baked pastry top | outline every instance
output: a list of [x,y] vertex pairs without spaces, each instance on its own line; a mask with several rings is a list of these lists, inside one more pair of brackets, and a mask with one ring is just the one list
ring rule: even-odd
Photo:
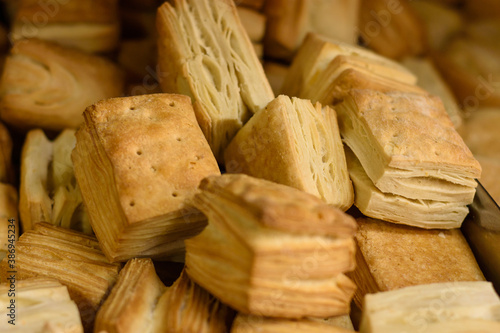
[[222,177],[213,177],[205,178],[200,184],[200,188],[207,193],[211,193],[242,207],[248,210],[259,224],[263,227],[296,234],[322,235],[332,237],[349,237],[356,229],[356,225],[353,219],[348,215],[315,197],[304,192],[296,190],[286,186],[243,175],[232,175],[226,174]]
[[220,174],[217,163],[197,123],[189,97],[175,94],[154,94],[104,100],[88,107],[84,112],[85,124],[78,130],[76,147],[72,155],[76,176],[94,231],[102,244],[103,250],[110,260],[125,260],[136,257],[174,255],[183,255],[183,239],[199,232],[206,224],[204,216],[187,203],[194,195],[201,179],[207,176]]
[[[444,186],[465,187],[466,197],[458,200],[471,201],[474,193],[466,189],[476,187],[475,179],[480,177],[481,167],[454,128],[439,99],[431,96],[402,92],[392,92],[384,93],[376,91],[355,89],[349,92],[342,103],[336,106],[341,122],[341,133],[345,142],[353,151],[360,161],[367,174],[377,187],[383,191],[397,194],[400,188],[391,183],[394,178],[401,178],[401,181],[414,182],[413,176],[421,180],[425,187],[432,187],[438,184],[425,184],[426,180],[431,179],[443,180],[449,183]],[[421,191],[418,195],[427,196],[426,191]],[[411,192],[405,192],[404,195],[411,197]],[[419,200],[427,197],[418,197]]]
[[[193,195],[200,180],[208,175],[220,173],[218,167],[196,122],[190,99],[186,96],[171,94],[158,94],[112,99],[96,103],[85,110],[86,127],[93,138],[102,148],[113,167],[114,182],[122,208],[130,223],[146,220],[166,213],[179,212],[184,208],[185,200]],[[166,195],[152,195],[153,193]]]
[[[346,333],[353,332],[352,327],[349,329],[330,324],[325,321],[308,318],[297,320],[246,315],[240,313],[236,317],[231,328],[231,333],[248,333],[267,332],[271,333],[290,332],[330,333]],[[345,316],[340,316],[332,318],[339,318]]]
[[[291,96],[295,96],[303,98],[313,98],[319,93],[317,91],[328,90],[332,83],[343,70],[350,68],[367,71],[373,75],[381,76],[409,85],[413,85],[417,82],[415,75],[398,63],[377,54],[367,49],[338,41],[328,39],[317,34],[309,33],[304,40],[296,55],[288,72],[287,76],[281,89],[281,93]],[[319,100],[313,99],[314,102],[318,101],[323,104],[328,104],[332,101],[326,100]]]
[[445,230],[428,230],[389,223],[379,220],[368,218],[357,218],[359,229],[355,237],[360,250],[378,286],[381,291],[397,289],[411,285],[453,281],[483,281],[484,277],[465,238],[459,229]]

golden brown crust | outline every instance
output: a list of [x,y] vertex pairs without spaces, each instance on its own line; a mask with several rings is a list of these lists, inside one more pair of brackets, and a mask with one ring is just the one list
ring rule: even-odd
[[[480,177],[480,166],[455,129],[444,108],[441,101],[435,97],[403,92],[396,92],[384,93],[368,90],[352,90],[347,95],[353,102],[353,116],[359,119],[370,132],[374,140],[373,144],[382,155],[387,166],[400,169],[411,169],[417,166],[433,169],[451,170],[460,175],[475,178]],[[347,121],[346,114],[341,111],[343,121]],[[362,157],[358,156],[364,166],[366,162]],[[369,175],[371,170],[366,170]]]
[[[287,232],[323,235],[334,237],[348,237],[354,234],[357,226],[353,218],[332,206],[325,204],[322,200],[314,196],[290,187],[240,174],[226,174],[220,178],[216,176],[205,178],[200,184],[200,189],[226,198],[246,207],[263,226]],[[300,206],[295,203],[300,202]]]
[[330,89],[328,93],[329,95],[318,99],[324,103],[328,103],[335,104],[342,100],[347,93],[353,89],[365,89],[374,90],[382,92],[401,91],[425,95],[427,92],[417,86],[404,83],[391,79],[361,71],[353,68],[350,68],[343,71],[332,83],[332,89]]
[[[356,240],[362,257],[357,258],[358,263],[361,258],[366,261],[366,265],[358,264],[357,273],[352,275],[360,289],[356,298],[359,302],[367,292],[372,292],[393,290],[409,286],[441,282],[466,281],[483,281],[484,277],[466,240],[458,229],[446,230],[427,230],[389,223],[379,220],[364,217],[357,219],[359,229],[356,235]],[[367,269],[370,271],[359,271],[359,269]],[[368,282],[372,279],[375,284]]]
[[3,96],[0,113],[5,122],[24,130],[35,127],[53,130],[59,130],[78,127],[83,121],[81,114],[87,106],[99,100],[116,96],[120,96],[123,90],[123,74],[119,68],[107,59],[53,43],[34,39],[17,41],[12,48],[6,62],[0,89]]
[[[375,53],[365,48],[345,43],[332,41],[320,35],[309,33],[299,49],[289,70],[281,91],[288,95],[311,99],[328,105],[332,100],[316,100],[317,95],[328,95],[329,90],[333,89],[332,83],[345,69],[354,68],[365,71],[374,76],[378,75],[410,85],[416,84],[416,76],[398,63]],[[327,90],[322,94],[318,93],[323,90]]]
[[86,122],[77,133],[77,143],[72,155],[76,176],[92,226],[109,260],[126,260],[136,257],[159,257],[163,258],[182,255],[184,249],[183,240],[199,232],[206,224],[205,217],[188,203],[196,191],[199,181],[206,176],[220,174],[217,163],[196,121],[193,109],[187,96],[171,94],[155,94],[105,100],[88,107],[84,113]]
[[[113,167],[115,181],[120,203],[129,223],[143,221],[170,212],[174,212],[185,208],[185,201],[194,195],[198,183],[208,175],[219,173],[217,165],[196,122],[190,100],[187,96],[171,94],[152,95],[112,99],[99,102],[87,108],[84,114],[88,125],[95,136],[97,143],[102,146]],[[154,194],[164,193],[166,195],[151,195]]]

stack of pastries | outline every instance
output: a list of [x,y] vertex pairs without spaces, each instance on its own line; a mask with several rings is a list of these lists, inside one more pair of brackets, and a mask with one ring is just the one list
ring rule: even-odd
[[[224,302],[241,312],[271,317],[300,318],[307,316],[318,317],[327,317],[346,314],[355,288],[354,284],[343,274],[354,269],[354,244],[353,237],[356,227],[354,220],[348,215],[312,195],[286,186],[240,174],[226,174],[221,176],[205,178],[200,185],[201,193],[196,195],[194,205],[208,217],[208,226],[198,235],[186,241],[186,272],[199,284]],[[305,262],[312,262],[308,269],[301,268]]]
[[[460,228],[473,200],[483,164],[494,160],[494,149],[484,149],[484,142],[496,142],[493,126],[497,109],[473,110],[497,103],[494,32],[500,30],[491,16],[471,0],[460,1],[276,0],[97,0],[65,1],[2,0],[10,27],[0,31],[0,57],[6,59],[0,83],[0,283],[2,318],[16,317],[16,327],[27,332],[209,332],[393,332],[448,332],[475,327],[484,332],[498,332],[500,301],[479,266]],[[2,319],[0,330],[10,332],[12,324]],[[441,25],[434,10],[445,15]]]

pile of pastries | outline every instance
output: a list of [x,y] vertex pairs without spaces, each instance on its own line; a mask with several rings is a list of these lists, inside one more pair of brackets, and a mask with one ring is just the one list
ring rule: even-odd
[[500,34],[500,7],[495,0],[350,0],[315,1],[311,0],[46,0],[2,0],[4,25],[0,32],[0,48],[4,58],[0,83],[0,313],[1,332],[214,332],[469,332],[499,332],[500,298],[485,277],[459,227],[467,216],[480,179],[493,198],[499,201],[500,139],[496,125],[500,125],[500,49],[495,41]]

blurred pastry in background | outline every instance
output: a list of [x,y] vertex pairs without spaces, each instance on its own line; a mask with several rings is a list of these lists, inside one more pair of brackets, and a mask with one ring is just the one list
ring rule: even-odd
[[500,178],[498,177],[500,170],[500,109],[494,108],[488,108],[484,109],[480,109],[470,114],[465,120],[460,132],[466,143],[481,165],[482,169],[482,174],[480,180],[481,183],[497,203],[500,204]]
[[356,44],[358,36],[358,12],[360,8],[360,0],[335,0],[327,1],[323,0],[319,1],[315,0],[267,0],[263,11],[267,17],[267,26],[264,41],[264,46],[265,55],[272,59],[280,59],[290,62],[307,34],[311,32],[323,35],[330,38],[351,44]]
[[480,109],[466,117],[463,125],[459,132],[462,136],[465,142],[472,152],[472,153],[476,155],[492,157],[500,159],[500,134],[499,130],[500,126],[500,108],[483,108],[485,109]]
[[474,112],[482,107],[491,106],[497,107],[500,106],[500,61],[500,48],[494,43],[485,43],[486,38],[477,39],[460,35],[455,38],[439,52],[435,52],[434,60],[438,68],[452,89],[460,106],[468,113]]
[[276,96],[279,95],[287,74],[289,66],[282,63],[277,62],[273,61],[265,61],[263,67],[264,67],[264,71],[273,91]]
[[500,2],[496,0],[464,0],[465,2],[463,11],[468,18],[475,19],[494,19],[498,20],[500,16]]
[[246,31],[253,45],[257,55],[259,59],[263,59],[264,53],[264,48],[262,44],[266,27],[266,16],[258,11],[242,6],[237,6],[237,12],[242,24]]
[[378,53],[384,56],[395,59],[400,59],[406,56],[414,56],[423,54],[427,49],[427,43],[425,29],[418,15],[410,5],[410,1],[406,0],[393,1],[391,0],[361,0],[359,24],[359,32],[361,39],[364,44]]
[[461,13],[457,8],[450,6],[445,3],[433,0],[421,0],[417,1],[410,1],[411,5],[425,27],[425,32],[429,46],[431,50],[441,50],[454,35],[458,33],[462,28],[464,21],[462,18]]
[[72,48],[45,41],[33,39],[17,41],[12,48],[6,62],[0,85],[0,115],[3,121],[14,127],[24,131],[34,128],[41,128],[55,131],[59,131],[65,128],[77,128],[83,121],[82,113],[87,106],[99,100],[119,96],[123,93],[124,80],[122,71],[108,59]]
[[417,80],[416,76],[403,66],[395,61],[379,55],[369,49],[332,40],[321,35],[310,33],[306,37],[298,51],[287,74],[281,89],[281,93],[306,99],[326,105],[334,104],[340,101],[346,93],[355,88],[366,88],[384,91],[403,90],[424,93],[421,89],[414,85]]
[[237,6],[241,6],[251,8],[255,10],[260,11],[266,1],[267,0],[234,0],[234,2]]
[[136,6],[130,4],[130,6],[120,6],[121,30],[121,39],[118,49],[116,61],[124,70],[126,74],[125,96],[152,94],[161,92],[159,80],[161,73],[158,68],[157,63],[158,52],[157,49],[157,34],[155,21],[156,13],[156,6],[152,9],[147,6]]
[[13,42],[27,38],[36,38],[56,42],[68,46],[72,46],[91,53],[104,53],[114,51],[118,45],[120,33],[118,11],[119,0],[97,0],[57,1],[47,2],[35,0],[20,0],[17,7],[11,30],[11,34]]

